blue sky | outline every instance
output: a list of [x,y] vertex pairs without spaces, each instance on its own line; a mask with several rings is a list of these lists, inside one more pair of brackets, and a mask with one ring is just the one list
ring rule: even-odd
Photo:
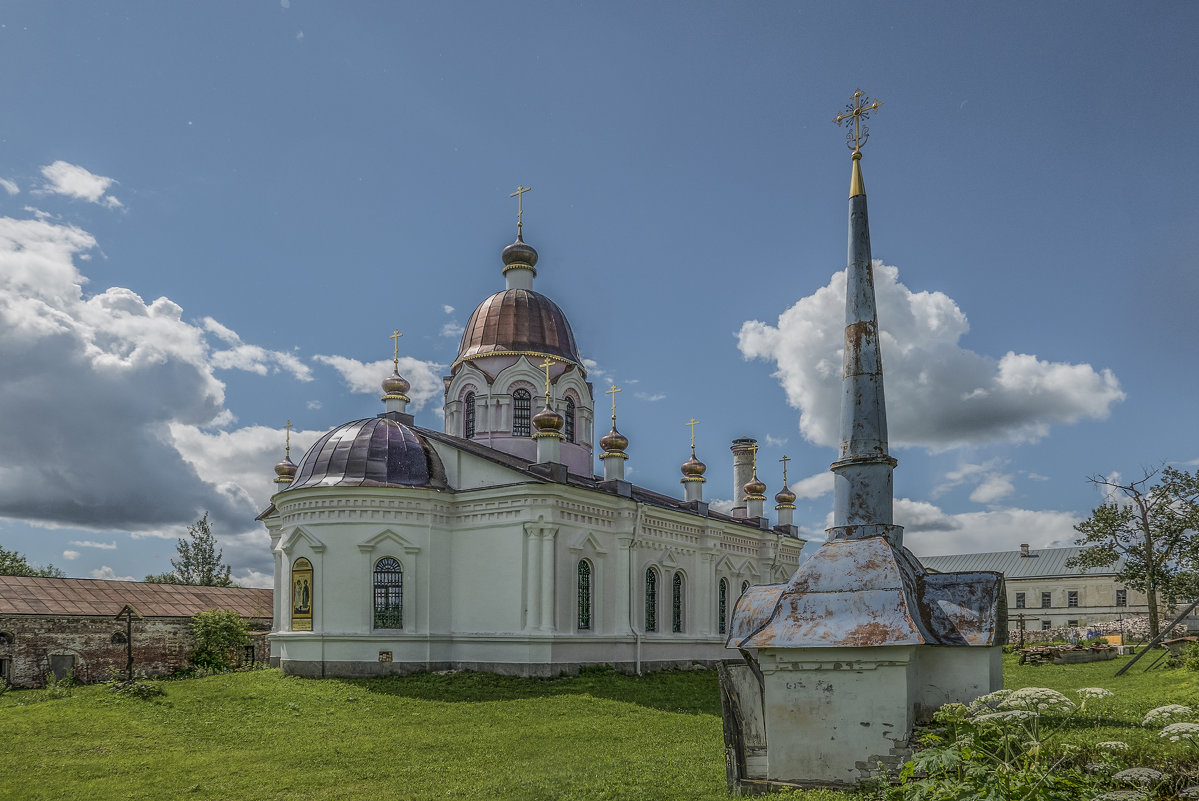
[[208,509],[238,578],[264,584],[270,564],[265,535],[252,519],[267,503],[286,418],[296,422],[298,447],[339,423],[373,414],[395,327],[422,425],[440,429],[440,381],[457,350],[456,333],[478,301],[502,287],[498,251],[514,237],[515,187],[525,184],[525,238],[541,252],[536,287],[567,311],[597,390],[620,384],[619,427],[630,439],[630,479],[675,495],[692,415],[710,501],[732,497],[730,440],[749,434],[763,442],[760,473],[774,495],[786,453],[805,537],[820,538],[831,506],[827,468],[834,456],[841,311],[835,274],[844,267],[849,153],[833,120],[857,86],[884,101],[863,158],[879,287],[899,522],[918,555],[1068,543],[1074,524],[1102,499],[1085,477],[1199,462],[1194,422],[1199,158],[1187,141],[1197,122],[1192,40],[1199,14],[1194,4],[445,3],[441,4],[276,2],[7,4],[0,14],[0,452],[0,544],[83,577],[124,577],[164,571],[183,527]]

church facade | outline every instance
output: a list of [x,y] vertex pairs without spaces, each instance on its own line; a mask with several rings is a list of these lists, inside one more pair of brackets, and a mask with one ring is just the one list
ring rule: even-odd
[[753,439],[738,440],[733,446],[738,505],[727,515],[711,510],[702,500],[705,465],[692,455],[682,468],[683,491],[676,499],[624,481],[627,439],[617,431],[613,406],[611,431],[599,440],[604,476],[593,475],[595,399],[566,316],[553,301],[533,290],[538,254],[518,236],[502,253],[505,288],[480,302],[466,325],[457,357],[445,381],[444,431],[421,428],[406,411],[409,385],[396,370],[382,381],[384,412],[334,428],[310,447],[297,465],[286,459],[275,467],[280,490],[260,518],[270,534],[275,581],[271,660],[290,675],[357,676],[466,668],[518,675],[554,675],[586,665],[610,665],[629,672],[713,662],[728,657],[724,645],[735,600],[751,585],[783,581],[795,571],[803,544],[789,518],[795,497],[786,487],[776,496],[782,524],[772,527],[762,511],[765,489],[752,465]]

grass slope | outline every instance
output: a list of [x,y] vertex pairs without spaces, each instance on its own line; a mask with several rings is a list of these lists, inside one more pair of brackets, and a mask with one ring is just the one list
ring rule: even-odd
[[[546,680],[505,678],[483,674],[427,675],[375,680],[302,680],[264,671],[162,683],[168,696],[154,702],[114,695],[104,686],[76,688],[72,697],[47,699],[43,691],[13,691],[0,698],[0,726],[5,742],[0,752],[0,799],[296,799],[675,799],[727,801],[717,683],[714,671],[674,672],[634,678],[599,669],[575,677]],[[1005,656],[1005,685],[1049,686],[1066,692],[1080,686],[1104,686],[1115,691],[1100,728],[1086,727],[1069,732],[1070,740],[1085,746],[1105,739],[1124,739],[1153,761],[1173,760],[1175,748],[1137,725],[1146,710],[1165,703],[1199,704],[1199,673],[1180,671],[1141,673],[1139,666],[1119,679],[1111,677],[1121,661],[1069,666],[1021,667]],[[787,797],[815,801],[852,798],[835,792],[808,792]]]

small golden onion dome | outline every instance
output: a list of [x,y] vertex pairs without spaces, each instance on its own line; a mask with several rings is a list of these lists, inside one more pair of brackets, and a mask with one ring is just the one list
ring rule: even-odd
[[552,431],[556,432],[562,429],[565,421],[564,417],[548,406],[547,406],[532,417],[532,423],[535,429],[539,432]]
[[274,466],[274,470],[279,480],[285,480],[289,482],[296,474],[297,467],[290,459],[285,457],[285,459]]
[[765,484],[758,479],[755,475],[750,482],[746,483],[743,488],[747,496],[763,496],[767,488]]
[[690,478],[701,478],[706,471],[706,466],[703,462],[698,460],[693,452],[691,456],[687,461],[682,464],[681,469],[684,476]]
[[780,505],[793,505],[797,497],[795,493],[790,490],[785,484],[784,487],[776,494],[775,499],[776,503]]
[[501,255],[503,264],[507,267],[517,263],[534,267],[538,260],[538,253],[534,248],[523,241],[522,235],[518,233],[516,240],[511,244],[504,248]]
[[628,446],[629,442],[627,438],[618,431],[614,424],[611,431],[600,439],[600,447],[606,452],[623,452]]
[[410,388],[410,383],[397,373],[393,372],[394,373],[383,380],[382,385],[383,390],[386,395],[405,395]]

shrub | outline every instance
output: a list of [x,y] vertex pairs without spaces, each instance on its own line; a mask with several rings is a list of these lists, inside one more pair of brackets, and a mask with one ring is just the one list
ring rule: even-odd
[[246,622],[241,616],[231,611],[213,610],[198,613],[191,618],[190,627],[196,647],[189,656],[189,662],[193,667],[214,671],[221,671],[230,669],[236,664],[238,651],[249,644],[248,629]]

